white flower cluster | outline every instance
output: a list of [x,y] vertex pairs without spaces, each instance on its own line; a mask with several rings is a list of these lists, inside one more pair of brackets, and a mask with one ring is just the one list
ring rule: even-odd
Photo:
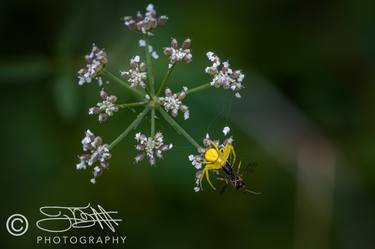
[[178,93],[172,93],[172,91],[168,88],[166,88],[165,92],[165,96],[161,97],[159,97],[159,101],[160,105],[164,107],[164,108],[167,112],[171,111],[172,117],[176,117],[179,111],[184,113],[184,120],[188,119],[190,114],[187,106],[182,104],[182,101],[186,96],[187,87],[183,87],[182,91]]
[[168,47],[164,48],[164,53],[169,59],[170,63],[170,67],[177,62],[181,61],[185,63],[190,63],[192,60],[192,54],[190,49],[191,43],[191,39],[187,38],[187,40],[186,38],[179,49],[178,47],[178,43],[176,39],[172,38],[171,43],[171,47]]
[[[194,191],[197,192],[200,190],[199,185],[199,179],[202,172],[202,169],[204,166],[203,162],[205,161],[204,157],[204,153],[210,148],[214,146],[211,145],[215,144],[218,148],[222,148],[229,144],[233,143],[233,139],[234,138],[230,137],[224,139],[223,144],[222,142],[221,144],[219,140],[212,140],[209,135],[210,134],[206,134],[206,136],[203,140],[203,142],[204,148],[202,148],[197,152],[200,154],[194,155],[189,155],[188,158],[192,165],[197,169],[196,176]],[[223,132],[225,136],[229,133],[230,129],[229,127],[224,127]]]
[[194,190],[195,192],[199,192],[200,190],[200,179],[202,172],[201,170],[200,170],[196,172],[195,177],[195,183]]
[[98,103],[97,104],[96,106],[89,108],[88,115],[93,115],[98,114],[98,120],[99,122],[103,122],[107,120],[109,116],[112,116],[114,112],[118,112],[119,108],[117,104],[116,105],[117,97],[113,95],[108,95],[103,88],[100,92],[100,96],[103,101]]
[[110,150],[108,144],[103,144],[101,137],[95,135],[89,130],[87,130],[84,137],[82,141],[82,145],[83,151],[87,153],[79,156],[80,162],[76,166],[76,170],[85,169],[89,166],[94,166],[92,165],[97,164],[93,170],[93,178],[89,181],[94,184],[96,183],[96,177],[102,173],[105,168],[108,168],[109,164],[108,161],[111,157]]
[[135,17],[129,16],[124,17],[124,22],[125,26],[127,26],[130,31],[136,31],[141,32],[145,34],[150,34],[150,31],[154,29],[159,26],[163,26],[167,23],[168,17],[164,15],[157,17],[153,4],[149,4],[146,8],[146,12],[144,16],[138,11],[137,15]]
[[147,79],[146,64],[140,60],[140,56],[137,55],[130,60],[130,69],[127,71],[122,71],[121,74],[124,77],[129,81],[131,87],[135,87],[139,86],[143,88],[147,87],[146,86],[145,81]]
[[162,154],[166,151],[171,149],[173,146],[172,144],[164,144],[163,139],[163,135],[161,132],[157,132],[154,137],[146,137],[144,134],[138,133],[135,135],[135,139],[138,143],[136,146],[136,150],[140,152],[135,158],[135,160],[137,163],[143,160],[147,157],[151,165],[155,164],[156,157],[158,158],[162,158]]
[[104,50],[100,50],[95,44],[91,45],[93,46],[91,52],[87,55],[85,57],[87,63],[86,66],[78,71],[78,77],[79,81],[78,84],[82,85],[86,83],[90,83],[94,77],[95,78],[98,79],[99,85],[102,85],[102,81],[100,77],[98,77],[99,73],[100,73],[107,63],[108,61],[106,52]]
[[222,87],[225,89],[230,89],[236,92],[235,95],[239,99],[241,96],[238,91],[243,88],[242,82],[245,76],[242,74],[241,70],[233,70],[229,67],[229,63],[228,61],[221,63],[220,58],[212,52],[208,52],[207,55],[208,59],[213,63],[211,66],[206,68],[204,71],[212,77],[211,85],[217,87],[217,88]]
[[189,161],[191,161],[192,165],[197,169],[201,169],[202,167],[202,163],[204,159],[203,158],[203,154],[193,155],[192,154],[188,156]]

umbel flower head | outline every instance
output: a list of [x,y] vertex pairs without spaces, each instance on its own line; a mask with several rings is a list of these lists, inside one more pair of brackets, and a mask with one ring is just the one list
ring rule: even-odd
[[92,44],[92,49],[90,53],[85,56],[86,62],[87,62],[86,66],[78,71],[79,85],[82,85],[86,83],[91,83],[92,79],[97,78],[100,86],[102,83],[101,78],[99,78],[98,77],[100,73],[108,62],[107,55],[105,51],[100,49],[94,44]]
[[140,153],[134,158],[137,163],[141,161],[146,158],[148,159],[151,165],[155,165],[155,162],[156,158],[162,158],[162,154],[166,151],[171,149],[174,146],[171,144],[164,144],[163,138],[163,134],[161,132],[157,132],[154,137],[148,137],[141,133],[137,133],[135,136],[135,140],[139,143],[136,145],[136,149]]
[[182,91],[178,93],[172,93],[172,91],[168,88],[166,88],[164,97],[159,97],[159,102],[162,107],[168,112],[171,111],[172,117],[176,117],[179,111],[184,113],[184,118],[185,120],[189,118],[189,110],[187,106],[182,104],[182,100],[186,97],[186,91],[189,90],[185,87],[184,86]]
[[[171,92],[171,78],[175,75],[174,69],[192,61],[191,39],[187,38],[179,44],[173,37],[169,47],[163,47],[163,52],[167,57],[168,61],[164,68],[164,72],[156,72],[161,68],[163,61],[155,61],[159,56],[157,52],[159,48],[154,49],[152,45],[153,33],[155,28],[165,25],[168,19],[165,15],[158,17],[153,5],[149,3],[144,14],[139,11],[135,17],[128,16],[124,18],[125,26],[131,31],[137,32],[141,37],[137,38],[138,44],[137,49],[141,50],[142,54],[132,56],[130,60],[130,67],[124,71],[112,72],[106,67],[108,61],[106,52],[93,44],[91,52],[85,57],[87,64],[78,73],[79,85],[89,83],[93,80],[98,80],[100,87],[104,80],[117,83],[127,92],[134,95],[135,102],[121,102],[122,92],[110,95],[102,87],[100,93],[101,100],[89,109],[89,115],[98,115],[98,122],[103,122],[116,112],[131,110],[137,114],[129,124],[121,124],[113,128],[124,127],[120,134],[108,144],[104,144],[99,136],[95,136],[90,130],[86,131],[82,144],[84,154],[79,156],[80,162],[76,165],[77,169],[85,169],[92,166],[93,174],[92,183],[96,183],[96,177],[101,174],[108,165],[112,150],[129,135],[134,137],[133,131],[137,142],[135,149],[135,162],[148,161],[151,165],[155,165],[157,159],[161,159],[165,152],[172,149],[172,144],[165,144],[162,131],[156,132],[159,121],[164,120],[198,150],[198,155],[189,155],[188,158],[196,169],[198,178],[197,184],[201,184],[203,177],[208,170],[217,170],[204,166],[211,162],[216,163],[217,167],[223,166],[219,163],[229,158],[229,149],[234,155],[234,149],[231,145],[232,139],[228,138],[222,143],[210,139],[208,134],[203,141],[203,145],[195,140],[191,134],[177,122],[176,118],[179,113],[183,113],[184,119],[188,119],[194,107],[185,105],[184,101],[186,97],[208,89],[212,90],[212,86],[234,91],[236,96],[240,97],[238,91],[243,88],[242,84],[244,76],[240,70],[232,70],[227,62],[221,62],[220,58],[211,52],[206,53],[212,64],[204,70],[212,77],[211,82],[202,82],[190,88],[180,85],[183,89],[178,92]],[[205,159],[207,149],[213,145],[217,155],[222,157],[221,161]],[[149,134],[136,129],[147,116],[150,125]],[[229,127],[222,130],[226,135],[229,131]],[[221,155],[224,145],[226,148],[225,155]],[[158,63],[158,67],[153,66],[154,61]],[[195,191],[199,191],[199,186],[196,186]],[[158,77],[163,73],[162,79]],[[199,72],[203,74],[203,69]],[[222,103],[219,99],[217,103]]]
[[90,181],[92,184],[96,183],[96,177],[100,175],[103,171],[103,170],[109,166],[108,160],[111,158],[111,153],[108,145],[103,143],[101,137],[95,135],[89,130],[87,130],[84,137],[82,141],[82,147],[85,154],[78,156],[80,162],[76,166],[76,170],[85,169],[88,167],[93,167],[93,177]]
[[99,122],[103,122],[107,120],[108,118],[109,117],[113,115],[113,113],[118,111],[119,109],[118,105],[116,104],[117,98],[116,96],[107,94],[103,88],[100,92],[100,96],[103,101],[102,102],[98,102],[96,106],[90,108],[88,112],[89,116],[90,115],[98,114],[98,120]]
[[[220,149],[224,148],[227,144],[232,144],[234,140],[233,139],[232,137],[226,137],[222,143],[221,144],[219,140],[212,140],[209,135],[210,134],[206,134],[206,136],[203,140],[202,142],[204,147],[198,150],[198,154],[194,155],[189,155],[188,158],[191,163],[197,170],[195,177],[199,179],[198,180],[196,178],[195,184],[194,191],[197,192],[200,190],[199,185],[199,181],[200,175],[201,177],[202,170],[205,166],[204,161],[205,163],[204,154],[205,152],[214,145],[218,147]],[[224,136],[227,136],[230,131],[230,127],[225,127],[224,126],[223,131]]]
[[163,26],[167,23],[168,17],[164,15],[157,17],[153,4],[149,4],[146,8],[146,12],[143,16],[139,10],[135,17],[129,16],[125,16],[124,19],[124,23],[128,28],[131,31],[136,31],[140,32],[145,33],[145,34],[159,26]]
[[135,87],[139,86],[143,88],[147,87],[146,86],[145,81],[147,79],[146,64],[140,60],[140,55],[139,57],[138,55],[133,57],[130,61],[130,70],[121,72],[121,75],[125,77],[128,81],[129,82],[131,87]]
[[206,68],[204,71],[212,77],[211,85],[217,87],[217,88],[222,87],[225,89],[230,89],[236,92],[235,95],[236,97],[240,98],[241,96],[238,91],[243,88],[242,82],[244,78],[244,74],[239,70],[232,70],[229,66],[229,62],[227,61],[221,63],[220,58],[212,52],[208,52],[207,55],[208,59],[212,62],[212,65]]
[[192,54],[190,49],[191,43],[191,39],[189,38],[185,39],[180,48],[178,48],[178,43],[176,39],[172,38],[171,42],[171,46],[169,47],[164,48],[164,54],[169,58],[170,66],[178,62],[190,63],[192,60]]

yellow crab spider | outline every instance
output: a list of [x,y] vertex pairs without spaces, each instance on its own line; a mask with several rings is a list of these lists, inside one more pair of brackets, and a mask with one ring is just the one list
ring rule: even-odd
[[206,150],[204,154],[204,157],[205,161],[201,163],[206,165],[205,166],[200,177],[200,187],[203,191],[202,185],[202,181],[205,175],[210,186],[215,190],[217,190],[216,189],[211,182],[209,176],[209,171],[212,170],[218,170],[222,168],[228,163],[230,164],[228,165],[234,165],[235,163],[236,158],[236,154],[233,146],[229,143],[224,146],[220,146],[222,147],[220,149],[214,142],[211,143],[212,147]]

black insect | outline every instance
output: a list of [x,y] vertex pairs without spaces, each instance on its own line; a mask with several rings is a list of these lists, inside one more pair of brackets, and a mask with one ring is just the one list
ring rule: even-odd
[[248,164],[244,171],[241,174],[240,170],[241,166],[241,161],[238,165],[237,171],[234,171],[232,167],[229,163],[222,167],[222,169],[225,173],[224,177],[217,177],[218,180],[222,180],[226,183],[223,187],[220,192],[220,195],[224,193],[228,185],[230,185],[237,190],[241,192],[248,192],[254,194],[261,194],[258,192],[252,191],[248,189],[247,188],[245,183],[243,179],[243,177],[251,171],[251,172],[255,170],[256,165],[254,164]]

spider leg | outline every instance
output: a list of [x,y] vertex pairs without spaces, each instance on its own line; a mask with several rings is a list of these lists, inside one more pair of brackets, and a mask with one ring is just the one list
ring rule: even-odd
[[202,179],[203,181],[204,175],[205,175],[207,170],[206,167],[202,170],[202,173],[200,177],[199,184],[200,182],[200,189],[203,190],[202,183]]
[[215,190],[217,189],[213,186],[213,185],[210,180],[208,170],[206,173],[206,178],[210,186]]
[[233,147],[229,144],[225,145],[223,152],[223,156],[222,156],[224,161],[226,162],[224,163],[228,162],[232,167],[233,165],[232,161],[230,157],[231,157],[231,147]]
[[222,147],[219,149],[221,153],[225,153],[224,152],[225,147]]
[[211,144],[215,149],[216,151],[221,152],[222,152],[222,148],[218,149],[220,148],[215,144],[217,143],[211,142]]

